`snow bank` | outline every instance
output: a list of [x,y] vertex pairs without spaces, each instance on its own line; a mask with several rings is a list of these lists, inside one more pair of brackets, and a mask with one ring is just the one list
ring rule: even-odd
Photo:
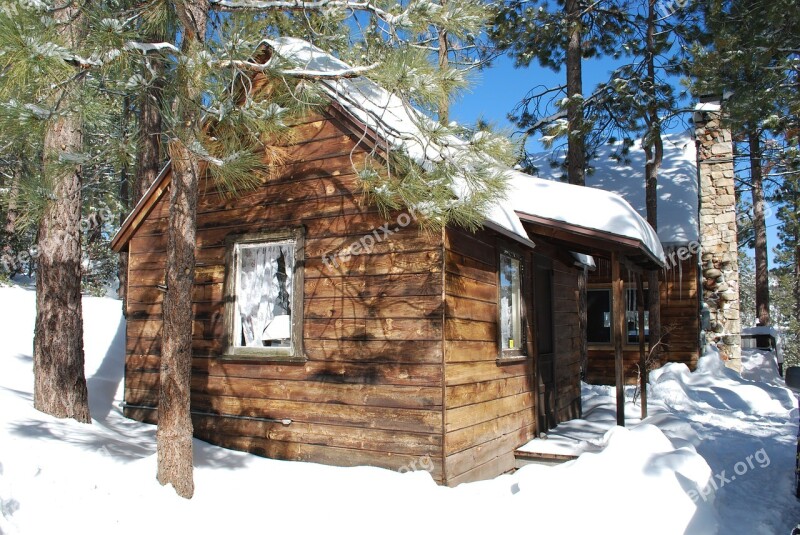
[[751,414],[784,416],[796,406],[796,400],[789,390],[778,386],[746,379],[726,367],[714,348],[709,347],[704,356],[699,359],[696,371],[692,374],[684,364],[670,363],[650,373],[651,392],[673,410],[687,412],[694,412],[712,410],[726,410],[743,416]]
[[708,464],[690,447],[675,449],[669,439],[655,426],[644,424],[631,429],[614,427],[604,435],[602,453],[585,453],[575,461],[552,468],[530,465],[517,471],[520,492],[517,498],[527,503],[540,503],[552,500],[553,494],[568,497],[567,504],[557,504],[551,514],[536,518],[544,521],[541,527],[554,533],[579,533],[587,530],[587,519],[592,519],[590,533],[647,533],[716,533],[717,522],[713,507],[713,496],[695,501],[693,497],[706,487],[712,475]]
[[754,349],[742,350],[742,370],[741,374],[742,378],[752,381],[767,383],[779,386],[785,386],[784,380],[779,376],[775,354],[769,351]]
[[[93,420],[92,426],[52,418],[32,409],[31,345],[35,308],[33,291],[17,287],[0,288],[0,324],[3,330],[0,364],[0,532],[8,535],[76,531],[86,534],[168,532],[206,533],[289,530],[302,533],[402,533],[415,532],[506,533],[713,534],[719,519],[725,526],[720,532],[746,535],[779,532],[800,514],[791,491],[795,423],[788,423],[786,389],[737,378],[706,358],[695,374],[676,364],[654,374],[649,419],[636,421],[639,407],[629,402],[625,410],[632,428],[616,428],[612,388],[586,385],[584,389],[584,419],[570,422],[595,448],[574,461],[555,467],[527,466],[513,474],[453,488],[438,487],[426,471],[401,473],[372,467],[344,468],[267,459],[194,441],[196,497],[187,502],[156,482],[155,427],[125,419],[118,408],[123,392],[124,325],[118,300],[84,297],[86,366]],[[772,459],[769,467],[756,466],[747,477],[718,489],[709,485],[711,478],[760,449]],[[730,434],[705,419],[700,427],[689,420],[702,419],[709,410],[738,416],[728,419],[737,426]],[[756,418],[746,411],[771,410],[778,416]]]

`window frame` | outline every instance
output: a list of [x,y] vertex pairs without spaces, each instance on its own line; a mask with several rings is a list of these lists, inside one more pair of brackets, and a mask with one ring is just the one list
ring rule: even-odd
[[[307,362],[303,344],[304,264],[305,250],[304,252],[305,232],[304,227],[260,231],[254,233],[230,235],[226,239],[225,275],[224,296],[225,300],[223,346],[222,358],[233,359],[285,362]],[[236,253],[237,245],[250,244],[267,244],[284,241],[294,241],[294,267],[292,279],[291,314],[291,348],[277,347],[266,347],[260,348],[235,346],[233,340],[237,311],[236,300],[237,274],[237,258]]]
[[[505,245],[498,245],[496,258],[497,276],[497,294],[496,301],[497,313],[496,317],[497,331],[497,363],[503,363],[523,360],[528,357],[527,308],[526,296],[528,292],[528,287],[525,276],[526,272],[526,265],[525,256],[518,250]],[[504,348],[501,322],[502,314],[500,303],[501,295],[501,263],[504,255],[519,262],[519,278],[520,304],[519,308],[521,341],[519,345],[513,349]]]
[[[630,337],[627,329],[627,312],[635,312],[638,323],[638,309],[628,310],[628,292],[633,291],[638,291],[637,286],[632,284],[624,284],[625,296],[625,322],[626,328],[623,334],[624,335],[623,346],[628,347],[638,346],[638,330],[635,341],[630,341]],[[611,315],[610,320],[613,326],[613,317],[612,288],[610,284],[594,283],[587,286],[587,293],[591,291],[601,291],[608,292],[609,296],[609,303],[612,310],[608,311]],[[587,333],[587,343],[589,349],[606,349],[613,346],[613,332],[610,333],[610,342],[593,342],[588,340],[588,331]],[[645,339],[647,339],[649,330],[649,313],[647,303],[645,303],[646,322],[648,329],[646,330]],[[646,295],[648,291],[646,283],[643,289]]]
[[[638,346],[639,342],[639,329],[636,330],[635,339],[631,342],[631,335],[628,329],[628,313],[633,313],[633,320],[634,324],[638,324],[638,302],[636,296],[638,289],[635,285],[629,285],[625,287],[626,297],[625,338],[624,345]],[[642,328],[644,332],[645,340],[649,339],[649,299],[646,284],[643,290],[644,294],[644,305],[645,323]],[[628,309],[628,304],[632,302],[637,304],[637,308],[632,309]],[[633,298],[630,297],[629,292],[633,292]]]
[[[613,323],[613,306],[610,286],[602,285],[592,286],[587,288],[587,330],[586,334],[587,338],[587,343],[589,347],[604,347],[602,348],[613,346],[613,333],[611,327]],[[605,342],[593,341],[589,340],[589,331],[588,333],[589,317],[589,301],[588,296],[589,292],[603,292],[608,295],[609,309],[609,327],[603,327],[609,329],[609,341]]]

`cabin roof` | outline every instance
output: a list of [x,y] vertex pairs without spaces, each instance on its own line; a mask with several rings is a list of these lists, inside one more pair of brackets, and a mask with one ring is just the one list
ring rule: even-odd
[[[681,245],[699,240],[698,183],[695,140],[690,131],[664,135],[664,159],[658,177],[658,236],[664,246]],[[644,173],[645,165],[645,154],[639,138],[621,160],[614,155],[621,147],[621,141],[601,147],[591,162],[594,171],[586,175],[586,186],[612,192],[620,195],[633,206],[642,217],[646,216]],[[565,177],[564,154],[554,156],[552,152],[543,152],[532,155],[531,162],[536,169],[535,176],[549,180],[560,181]]]
[[[528,245],[533,246],[520,216],[537,216],[540,223],[559,225],[565,223],[599,233],[612,240],[618,236],[644,250],[649,263],[664,262],[663,250],[652,228],[624,199],[612,193],[547,181],[508,169],[509,189],[507,197],[490,208],[485,225]],[[363,131],[364,137],[376,136],[392,148],[403,150],[423,168],[430,168],[433,162],[445,157],[458,159],[465,152],[466,142],[454,136],[447,137],[442,143],[435,143],[426,136],[423,126],[433,124],[429,118],[387,90],[364,76],[350,78],[320,78],[317,82],[335,105],[349,116]],[[302,39],[285,37],[263,41],[278,54],[293,63],[298,73],[305,70],[311,73],[343,71],[351,66]],[[123,224],[112,243],[114,250],[121,250],[146,215],[154,195],[161,196],[168,183],[167,167]]]

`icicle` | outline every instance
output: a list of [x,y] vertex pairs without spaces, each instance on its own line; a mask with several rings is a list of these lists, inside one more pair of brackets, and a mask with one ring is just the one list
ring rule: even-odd
[[679,295],[679,300],[682,300],[682,290],[683,278],[682,263],[680,260],[678,263]]

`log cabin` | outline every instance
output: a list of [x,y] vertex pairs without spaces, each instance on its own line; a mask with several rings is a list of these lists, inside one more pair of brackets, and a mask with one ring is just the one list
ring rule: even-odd
[[[308,461],[342,466],[369,465],[398,470],[425,467],[437,482],[449,485],[493,477],[514,468],[514,449],[561,421],[581,415],[580,363],[583,334],[579,311],[579,284],[583,271],[594,266],[593,253],[611,254],[616,276],[623,265],[632,270],[659,268],[665,259],[655,232],[619,195],[551,182],[508,169],[508,200],[493,205],[482,228],[475,231],[449,226],[431,233],[420,229],[411,210],[383,214],[365,200],[354,166],[378,145],[414,151],[400,129],[412,130],[418,113],[366,78],[320,81],[330,103],[291,126],[297,131],[282,162],[254,189],[232,199],[221,195],[209,177],[202,180],[197,219],[191,406],[195,437],[217,445],[279,459]],[[169,163],[121,227],[111,247],[129,253],[124,415],[143,422],[157,423],[163,296],[170,173]],[[308,69],[340,68],[342,63],[303,40],[285,39],[266,42],[273,51]],[[368,93],[379,114],[352,103],[354,95]],[[616,310],[621,310],[621,293],[614,293]]]

